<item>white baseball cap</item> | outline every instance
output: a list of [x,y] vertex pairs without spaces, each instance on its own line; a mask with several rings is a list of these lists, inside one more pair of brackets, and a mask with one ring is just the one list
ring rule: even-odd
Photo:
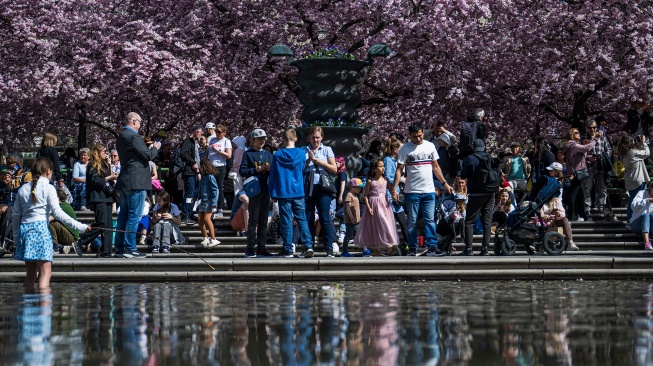
[[209,122],[207,124],[206,122],[205,129],[215,129],[216,127],[215,123]]
[[267,136],[264,130],[259,128],[255,129],[254,129],[251,134],[251,138],[258,138],[265,137]]
[[562,166],[559,162],[552,162],[554,163],[550,163],[552,164],[545,169],[552,171],[550,170],[555,170],[562,171],[563,167]]

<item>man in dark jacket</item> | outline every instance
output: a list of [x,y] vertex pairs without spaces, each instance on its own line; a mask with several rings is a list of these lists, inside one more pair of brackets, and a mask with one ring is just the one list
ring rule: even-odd
[[143,139],[138,133],[141,123],[141,116],[131,111],[126,117],[116,142],[116,148],[120,157],[121,172],[118,178],[116,188],[120,194],[120,210],[117,221],[115,240],[116,258],[141,258],[146,256],[136,250],[136,234],[139,220],[140,221],[147,190],[152,190],[151,176],[149,162],[155,158],[161,145],[156,141],[148,148]]
[[486,126],[483,121],[485,116],[485,111],[478,107],[471,116],[469,116],[467,121],[463,122],[461,128],[461,132],[459,140],[459,158],[461,161],[466,157],[474,153],[473,143],[476,139],[480,139],[485,143],[487,137]]
[[485,151],[485,145],[482,140],[476,139],[473,144],[474,150],[474,154],[467,156],[463,161],[462,165],[461,178],[467,179],[468,193],[468,201],[466,209],[465,224],[465,241],[466,249],[462,251],[459,255],[469,256],[473,255],[472,246],[473,232],[474,225],[479,214],[481,215],[481,221],[483,228],[483,239],[482,248],[479,255],[484,256],[489,255],[488,248],[491,236],[490,228],[494,205],[494,197],[496,192],[487,192],[482,185],[474,178],[478,177],[480,161],[479,157],[484,160],[490,158]]
[[184,200],[181,211],[182,219],[183,224],[191,225],[195,223],[192,217],[194,200],[197,199],[199,188],[199,164],[200,162],[198,140],[202,135],[203,131],[202,127],[197,126],[190,129],[190,136],[183,140],[180,149],[180,157],[184,164],[182,171],[182,177],[184,184]]

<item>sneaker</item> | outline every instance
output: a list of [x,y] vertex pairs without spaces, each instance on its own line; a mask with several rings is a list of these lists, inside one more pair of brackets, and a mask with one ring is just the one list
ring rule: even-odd
[[164,246],[162,250],[162,253],[167,254],[171,253],[170,252],[169,247],[165,246]]
[[300,258],[312,258],[314,254],[314,250],[311,248],[307,248],[300,256]]
[[572,220],[572,221],[583,222],[585,221],[584,218],[580,217],[579,216],[576,220]]
[[333,252],[334,251],[327,251],[326,253],[328,258],[334,258],[335,256]]
[[486,247],[482,247],[481,252],[480,250],[479,256],[489,256],[488,248]]
[[66,245],[62,247],[63,254],[69,254],[71,250],[71,246],[67,245]]
[[127,251],[123,253],[123,257],[126,258],[146,258],[146,254],[138,252],[139,251]]
[[102,258],[111,258],[115,257],[111,254],[99,253],[98,252],[97,257]]
[[124,254],[121,252],[117,252],[114,254],[114,258],[124,258]]
[[372,254],[370,250],[369,249],[365,249],[362,253],[362,256],[365,257],[371,257]]
[[139,245],[145,245],[146,243],[146,238],[147,237],[143,236],[140,238]]
[[416,249],[409,249],[407,256],[414,257],[417,255]]
[[216,239],[211,239],[208,245],[205,246],[208,248],[212,248],[217,246],[222,243],[218,240]]
[[653,247],[650,242],[646,242],[644,248],[646,250],[653,250]]
[[256,256],[259,257],[273,257],[274,255],[266,250],[265,248],[261,248],[256,250]]
[[200,244],[201,245],[204,247],[207,247],[211,242],[211,240],[207,237],[205,237]]
[[87,212],[92,211],[85,206],[81,206],[80,208],[80,212],[81,211]]
[[277,254],[276,253],[276,257],[285,258],[293,258],[293,252],[288,251],[284,250],[283,250]]
[[434,246],[434,247],[429,248],[427,251],[426,256],[431,257],[437,257],[444,256],[444,252],[443,252],[438,248]]
[[79,242],[80,241],[74,241],[72,244],[74,251],[79,257],[82,257],[83,253],[83,251],[82,247]]
[[191,219],[191,218],[187,218],[182,220],[182,224],[188,225],[192,225],[195,224],[194,220]]
[[353,255],[347,251],[341,253],[340,257],[345,257],[349,258],[350,257],[354,257],[354,255]]
[[579,249],[579,248],[575,243],[571,242],[569,246],[569,249],[573,251],[578,251]]
[[247,249],[247,250],[245,254],[245,258],[255,258],[257,257],[256,252],[252,249]]
[[221,211],[219,211],[214,214],[214,218],[223,218],[224,216],[223,212]]
[[237,236],[240,237],[244,237],[246,236],[246,232],[244,231],[238,231]]
[[335,257],[336,256],[340,254],[340,247],[339,245],[334,243],[332,246],[332,253]]
[[159,253],[160,251],[160,247],[158,245],[154,245],[152,249],[152,253]]

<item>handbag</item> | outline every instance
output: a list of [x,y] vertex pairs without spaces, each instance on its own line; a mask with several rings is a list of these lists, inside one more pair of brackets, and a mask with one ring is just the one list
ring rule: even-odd
[[252,176],[252,177],[247,178],[243,183],[245,194],[250,198],[254,197],[260,194],[261,189],[259,180],[256,176]]
[[322,190],[323,191],[329,194],[335,195],[337,191],[333,177],[325,171],[321,169],[317,168],[316,168],[318,171],[320,175],[319,181],[321,186]]
[[589,178],[590,176],[588,169],[582,169],[574,172],[574,178],[581,182]]

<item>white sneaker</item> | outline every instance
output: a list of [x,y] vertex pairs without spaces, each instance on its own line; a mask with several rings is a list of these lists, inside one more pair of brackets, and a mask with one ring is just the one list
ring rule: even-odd
[[222,243],[220,241],[216,239],[213,239],[209,241],[209,243],[205,246],[208,248],[212,248],[217,246]]
[[576,244],[572,242],[569,247],[570,247],[570,250],[574,251],[578,251],[579,249],[579,248]]
[[207,247],[211,242],[211,240],[207,237],[205,237],[200,244],[205,247]]
[[335,256],[339,256],[340,254],[340,248],[338,244],[334,243],[332,246],[332,251]]
[[69,254],[71,250],[71,246],[67,245],[63,246],[63,253],[65,254]]

